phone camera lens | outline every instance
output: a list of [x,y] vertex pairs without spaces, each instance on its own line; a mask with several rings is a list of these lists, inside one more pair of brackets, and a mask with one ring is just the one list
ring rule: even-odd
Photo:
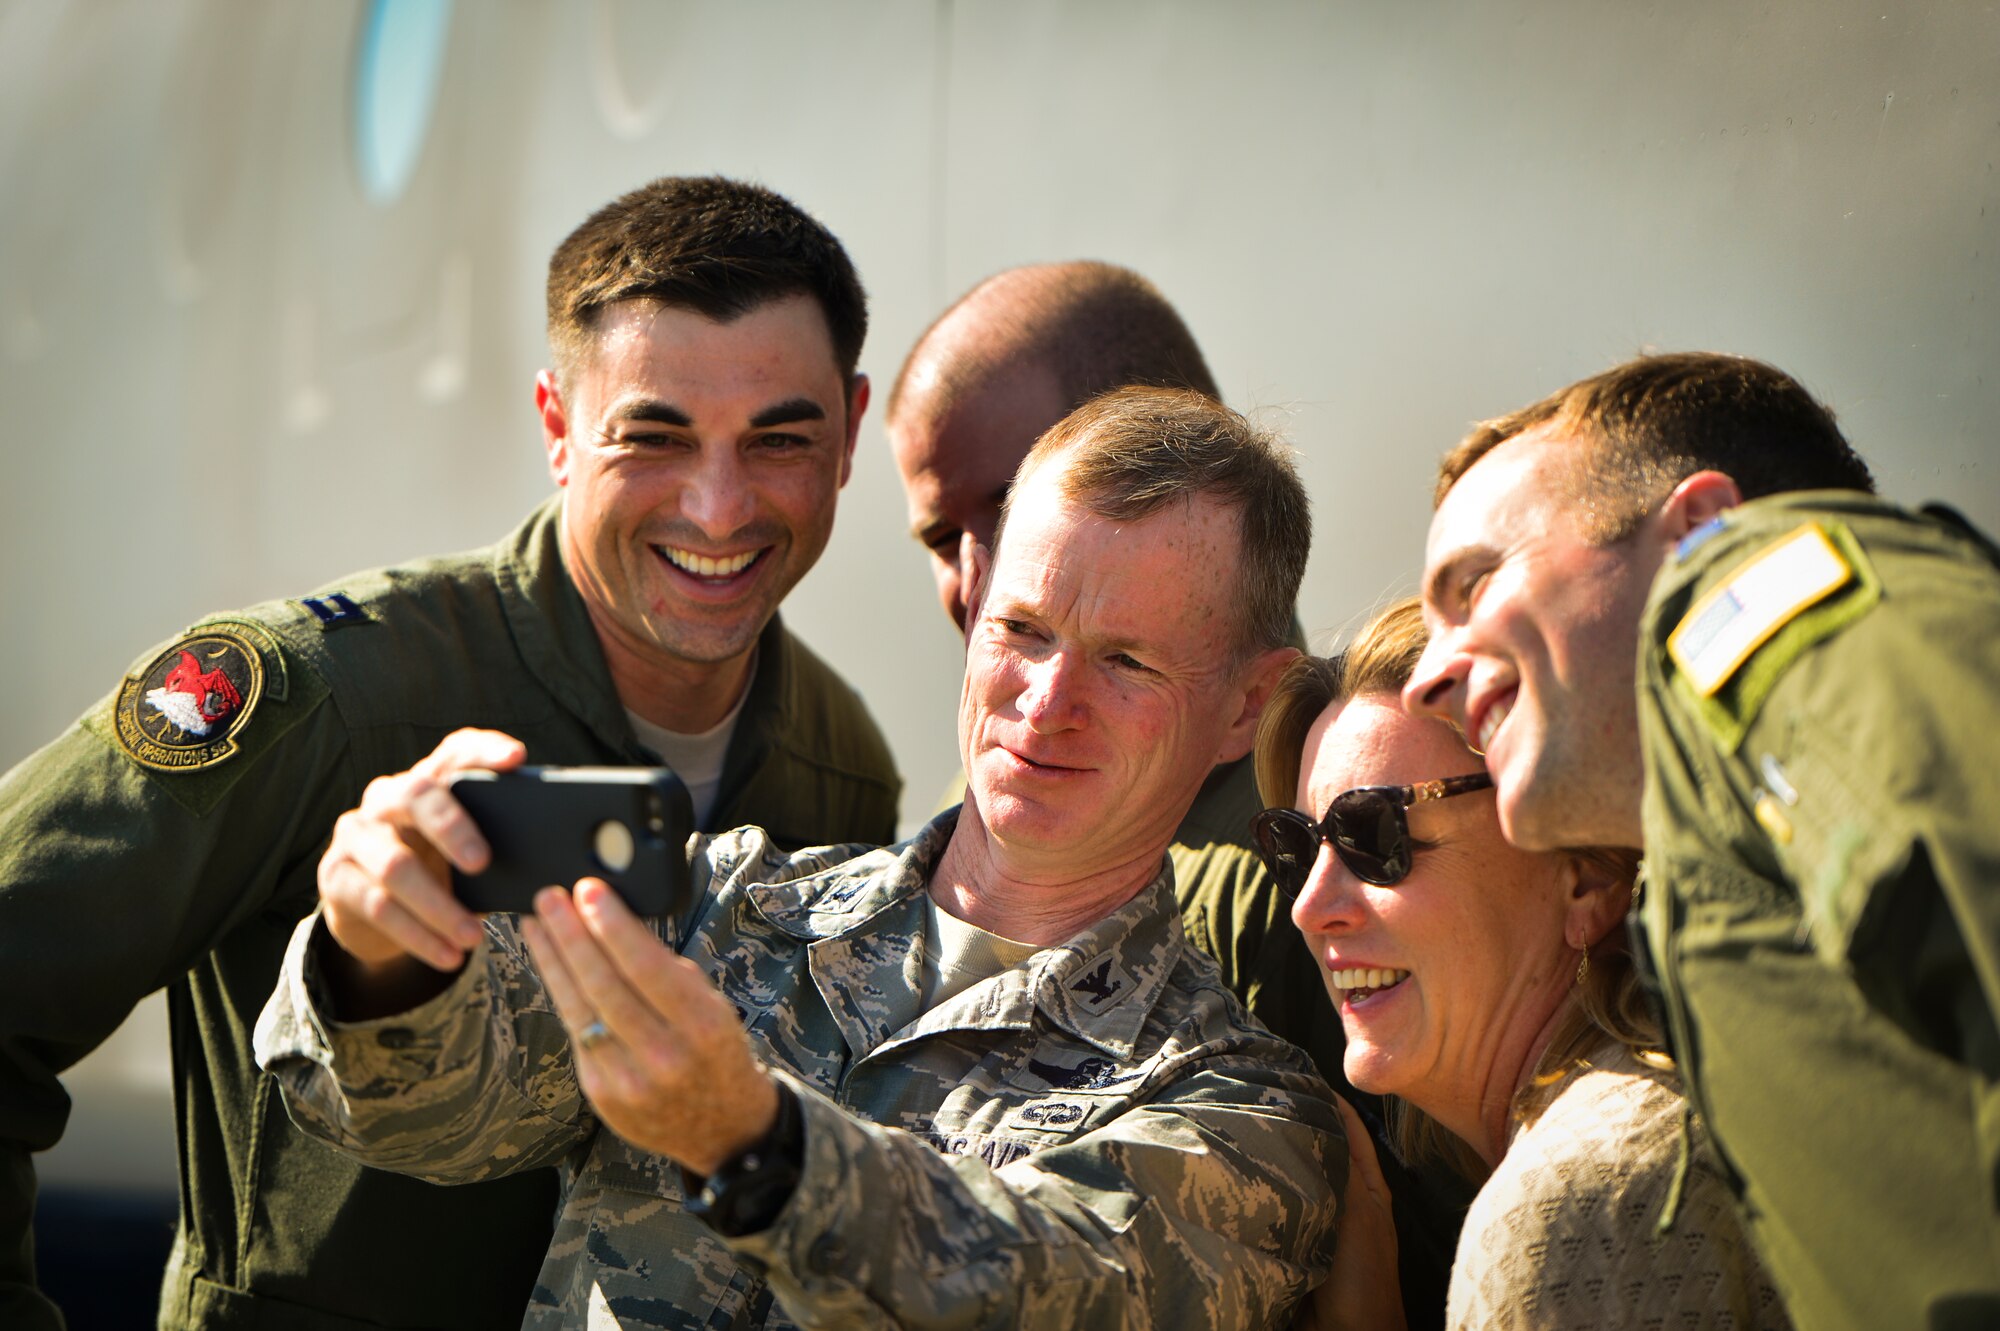
[[604,869],[613,874],[623,873],[630,868],[635,858],[635,842],[631,831],[623,822],[608,820],[598,825],[592,838],[595,857]]

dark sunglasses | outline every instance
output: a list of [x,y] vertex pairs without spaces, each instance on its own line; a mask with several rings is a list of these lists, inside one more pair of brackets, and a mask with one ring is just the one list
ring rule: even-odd
[[1361,880],[1378,885],[1393,885],[1403,880],[1411,870],[1413,857],[1406,812],[1407,807],[1492,787],[1491,775],[1480,772],[1408,785],[1359,787],[1336,795],[1318,824],[1291,808],[1267,808],[1253,816],[1250,826],[1259,853],[1277,886],[1288,896],[1295,897],[1305,886],[1323,841],[1331,843],[1340,860]]

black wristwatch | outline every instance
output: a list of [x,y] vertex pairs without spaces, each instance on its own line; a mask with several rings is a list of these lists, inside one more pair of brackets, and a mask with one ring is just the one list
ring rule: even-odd
[[682,1171],[688,1197],[687,1210],[724,1237],[735,1237],[769,1228],[793,1193],[803,1170],[805,1124],[794,1093],[782,1083],[777,1084],[779,1107],[771,1130],[762,1138],[722,1164],[704,1180]]

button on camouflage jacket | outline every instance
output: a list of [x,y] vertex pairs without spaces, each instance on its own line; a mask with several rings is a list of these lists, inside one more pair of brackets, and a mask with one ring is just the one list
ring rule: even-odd
[[686,1211],[679,1168],[600,1129],[578,1089],[566,1035],[509,919],[489,916],[487,942],[450,989],[410,1014],[344,1026],[327,1018],[313,961],[314,920],[295,935],[280,986],[258,1025],[257,1050],[302,1126],[375,1165],[442,1182],[470,1181],[554,1162],[564,1170],[564,1208],[525,1323],[529,1327],[1250,1327],[1274,1324],[1326,1268],[1346,1152],[1331,1095],[1304,1055],[1259,1027],[1221,985],[1213,962],[1185,942],[1167,873],[1097,926],[920,1013],[925,884],[956,822],[948,812],[900,848],[782,853],[756,828],[702,842],[694,861],[696,904],[681,943],[739,1008],[758,1054],[798,1093],[806,1124],[803,1180],[771,1229],[726,1241]]

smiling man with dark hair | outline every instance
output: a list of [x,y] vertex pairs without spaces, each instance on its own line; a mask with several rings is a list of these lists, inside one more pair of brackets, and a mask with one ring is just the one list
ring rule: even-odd
[[505,727],[546,764],[670,763],[687,783],[702,827],[760,823],[780,846],[891,839],[900,787],[885,742],[854,692],[778,622],[775,608],[824,550],[869,389],[855,368],[867,321],[862,289],[839,242],[812,218],[770,190],[710,178],[658,180],[601,209],[560,246],[549,269],[549,334],[553,362],[534,390],[550,471],[561,493],[490,549],[347,577],[309,595],[208,618],[143,659],[96,709],[0,782],[0,1325],[53,1329],[59,1315],[35,1289],[26,1233],[33,1178],[27,1157],[59,1136],[67,1107],[56,1076],[105,1037],[145,993],[168,988],[182,1148],[182,1225],[163,1293],[161,1326],[494,1327],[518,1323],[547,1240],[556,1187],[546,1170],[456,1192],[373,1171],[297,1132],[250,1060],[250,1022],[272,987],[290,927],[314,902],[316,863],[335,818],[374,776],[409,766],[459,725]]

